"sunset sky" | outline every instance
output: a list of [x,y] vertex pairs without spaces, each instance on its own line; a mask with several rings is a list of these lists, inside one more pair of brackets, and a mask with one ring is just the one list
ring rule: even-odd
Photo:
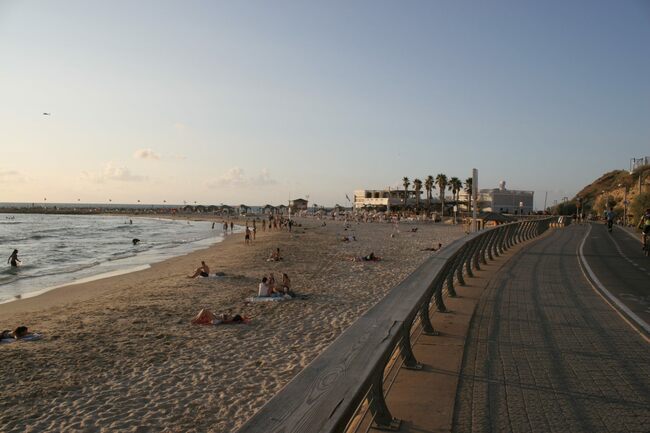
[[0,202],[94,202],[151,203],[174,202],[276,204],[307,195],[318,204],[344,203],[354,189],[398,186],[402,177],[420,178],[441,173],[465,179],[478,167],[481,187],[496,187],[499,180],[506,180],[508,188],[535,190],[537,208],[542,208],[546,190],[550,201],[570,196],[606,171],[629,167],[630,158],[650,155],[650,1],[624,1],[338,1],[25,1],[0,0]]

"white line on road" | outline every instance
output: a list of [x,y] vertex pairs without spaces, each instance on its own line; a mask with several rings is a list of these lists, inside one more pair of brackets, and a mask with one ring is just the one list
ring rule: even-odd
[[[578,252],[583,273],[587,279],[591,283],[592,287],[624,320],[648,342],[650,343],[650,338],[629,321],[627,317],[621,313],[621,310],[650,336],[650,325],[638,316],[610,292],[608,291],[596,276],[589,265],[583,253],[583,248],[592,228],[590,224],[586,233],[579,247]],[[617,310],[611,302],[613,302],[618,308]],[[585,274],[585,269],[588,274]]]

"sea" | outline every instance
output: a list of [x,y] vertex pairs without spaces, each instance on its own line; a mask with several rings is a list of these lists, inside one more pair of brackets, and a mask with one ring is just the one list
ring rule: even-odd
[[[222,240],[225,235],[219,220],[213,227],[212,222],[163,219],[159,218],[92,215],[6,214],[0,213],[0,253],[5,255],[0,263],[0,303],[33,296],[63,285],[82,282],[148,268],[151,264],[207,247]],[[7,260],[14,249],[18,249],[18,257],[22,263],[17,267],[11,267]],[[132,239],[141,239],[137,245],[133,245]]]

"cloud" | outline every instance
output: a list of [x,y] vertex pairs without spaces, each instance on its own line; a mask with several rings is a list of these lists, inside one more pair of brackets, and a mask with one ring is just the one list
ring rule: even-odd
[[132,174],[128,168],[115,166],[112,162],[105,163],[104,169],[100,172],[82,172],[82,179],[95,183],[103,183],[107,181],[136,182],[146,180],[146,177]]
[[22,174],[14,170],[0,169],[0,183],[8,184],[19,183],[24,183],[26,180]]
[[277,181],[272,178],[268,169],[264,168],[257,176],[250,177],[246,176],[244,170],[238,166],[231,168],[223,175],[216,179],[208,180],[206,184],[209,188],[228,187],[240,187],[261,186],[265,186],[277,184]]
[[140,149],[136,151],[132,156],[136,159],[140,159],[159,160],[162,158],[151,149],[147,148],[148,149]]

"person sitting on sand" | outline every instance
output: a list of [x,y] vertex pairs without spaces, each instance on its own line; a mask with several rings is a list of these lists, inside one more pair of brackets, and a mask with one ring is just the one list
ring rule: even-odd
[[235,323],[241,323],[245,320],[243,316],[239,314],[232,315],[231,309],[224,313],[216,315],[207,309],[203,309],[191,320],[191,324],[212,325]]
[[275,293],[276,293],[276,281],[273,273],[270,273],[269,276],[268,280],[269,292],[269,296]]
[[13,331],[5,330],[0,333],[0,340],[4,339],[8,339],[12,338],[18,340],[24,338],[28,336],[35,335],[31,332],[29,332],[27,326],[19,326]]
[[203,261],[202,262],[200,267],[196,269],[195,273],[187,278],[195,278],[198,276],[204,277],[208,277],[209,275],[210,270],[207,264]]
[[442,244],[440,243],[439,242],[437,248],[435,247],[430,247],[422,249],[422,251],[435,251],[433,252],[440,250],[442,248]]
[[282,259],[281,255],[280,254],[280,249],[276,247],[276,251],[271,253],[267,261],[281,261]]
[[290,295],[293,299],[296,295],[291,289],[291,283],[290,278],[289,278],[287,273],[283,273],[282,276],[282,294]]
[[9,257],[7,261],[12,267],[17,267],[19,262],[20,264],[21,262],[18,258],[18,251],[19,250],[15,249],[14,250],[10,256]]
[[258,297],[266,297],[270,296],[270,288],[269,286],[267,277],[263,277],[259,285],[258,290]]

